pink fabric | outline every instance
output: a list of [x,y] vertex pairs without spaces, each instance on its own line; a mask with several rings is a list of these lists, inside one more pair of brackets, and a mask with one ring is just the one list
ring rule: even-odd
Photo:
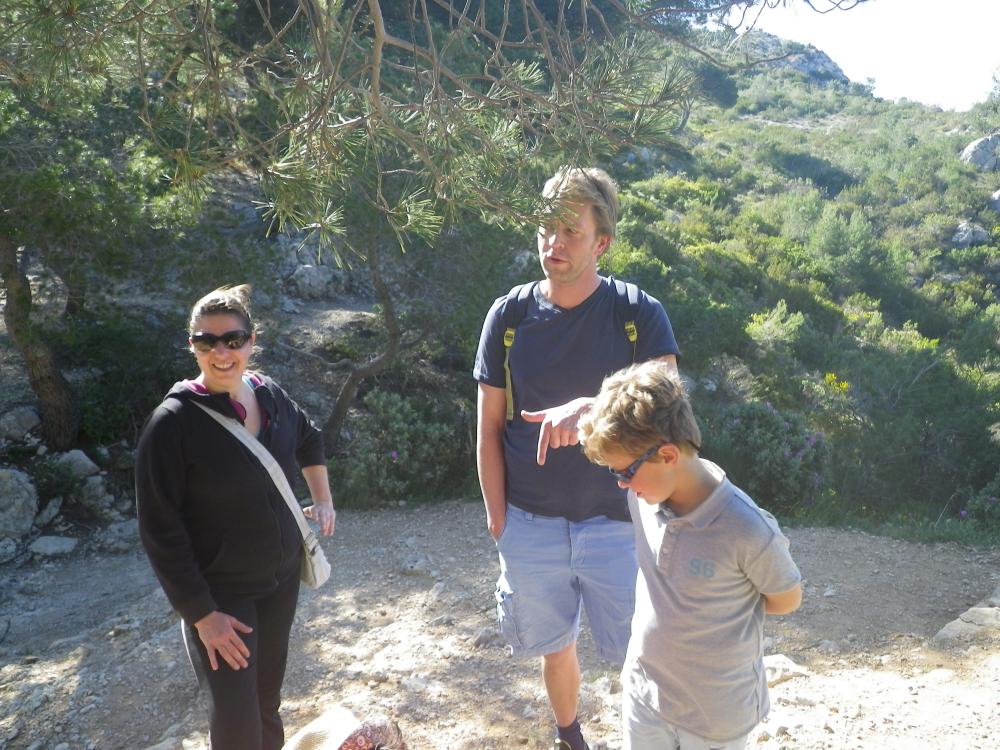
[[407,748],[403,742],[399,728],[394,722],[387,718],[379,718],[363,721],[359,727],[347,737],[338,750],[375,750],[382,747],[403,750]]
[[[183,385],[192,391],[207,396],[210,392],[203,384],[192,380],[183,380]],[[234,399],[229,399],[241,421],[245,422],[247,416],[247,412],[245,408],[241,403]],[[248,372],[244,376],[244,378],[252,388],[259,387],[263,382],[257,374]],[[263,423],[261,427],[265,427],[267,423],[267,414],[262,412]]]

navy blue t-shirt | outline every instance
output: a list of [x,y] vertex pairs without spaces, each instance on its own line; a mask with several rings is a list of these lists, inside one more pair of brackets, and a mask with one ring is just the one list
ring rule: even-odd
[[[551,304],[536,285],[524,319],[518,324],[509,360],[515,411],[514,421],[507,423],[504,432],[507,502],[528,512],[579,521],[601,515],[618,520],[629,520],[625,490],[620,489],[606,468],[590,463],[579,445],[548,450],[544,467],[537,464],[536,455],[540,424],[523,421],[519,410],[535,411],[563,404],[576,398],[597,395],[604,377],[633,363],[633,347],[615,313],[616,293],[613,280],[602,277],[600,286],[581,304],[568,309]],[[660,302],[640,291],[635,362],[641,362],[679,352],[671,325]],[[502,308],[506,295],[495,300],[484,322],[473,374],[477,381],[499,388],[505,388]]]

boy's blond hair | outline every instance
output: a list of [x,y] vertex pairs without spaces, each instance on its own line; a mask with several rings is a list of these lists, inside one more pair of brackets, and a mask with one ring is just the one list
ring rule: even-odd
[[683,451],[697,450],[701,443],[701,436],[687,393],[679,376],[658,360],[628,367],[605,378],[600,391],[590,411],[583,417],[579,426],[580,438],[588,458],[595,463],[604,464],[603,457],[613,451],[637,457],[656,445],[670,442]]

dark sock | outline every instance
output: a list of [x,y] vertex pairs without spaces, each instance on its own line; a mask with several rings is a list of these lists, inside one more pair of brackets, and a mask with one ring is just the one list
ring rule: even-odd
[[569,744],[572,750],[590,750],[583,737],[580,725],[576,718],[570,725],[563,727],[557,725],[557,737]]

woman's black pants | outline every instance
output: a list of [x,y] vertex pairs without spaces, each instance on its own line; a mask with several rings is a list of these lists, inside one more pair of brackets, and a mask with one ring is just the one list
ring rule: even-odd
[[202,688],[209,697],[210,745],[212,750],[280,750],[284,743],[284,730],[279,714],[282,684],[286,666],[290,632],[296,608],[299,588],[297,570],[271,594],[259,599],[215,597],[221,611],[236,618],[254,630],[248,634],[240,634],[250,652],[248,668],[233,671],[224,660],[217,655],[218,670],[211,669],[206,650],[192,624],[183,623],[184,638],[189,658]]

